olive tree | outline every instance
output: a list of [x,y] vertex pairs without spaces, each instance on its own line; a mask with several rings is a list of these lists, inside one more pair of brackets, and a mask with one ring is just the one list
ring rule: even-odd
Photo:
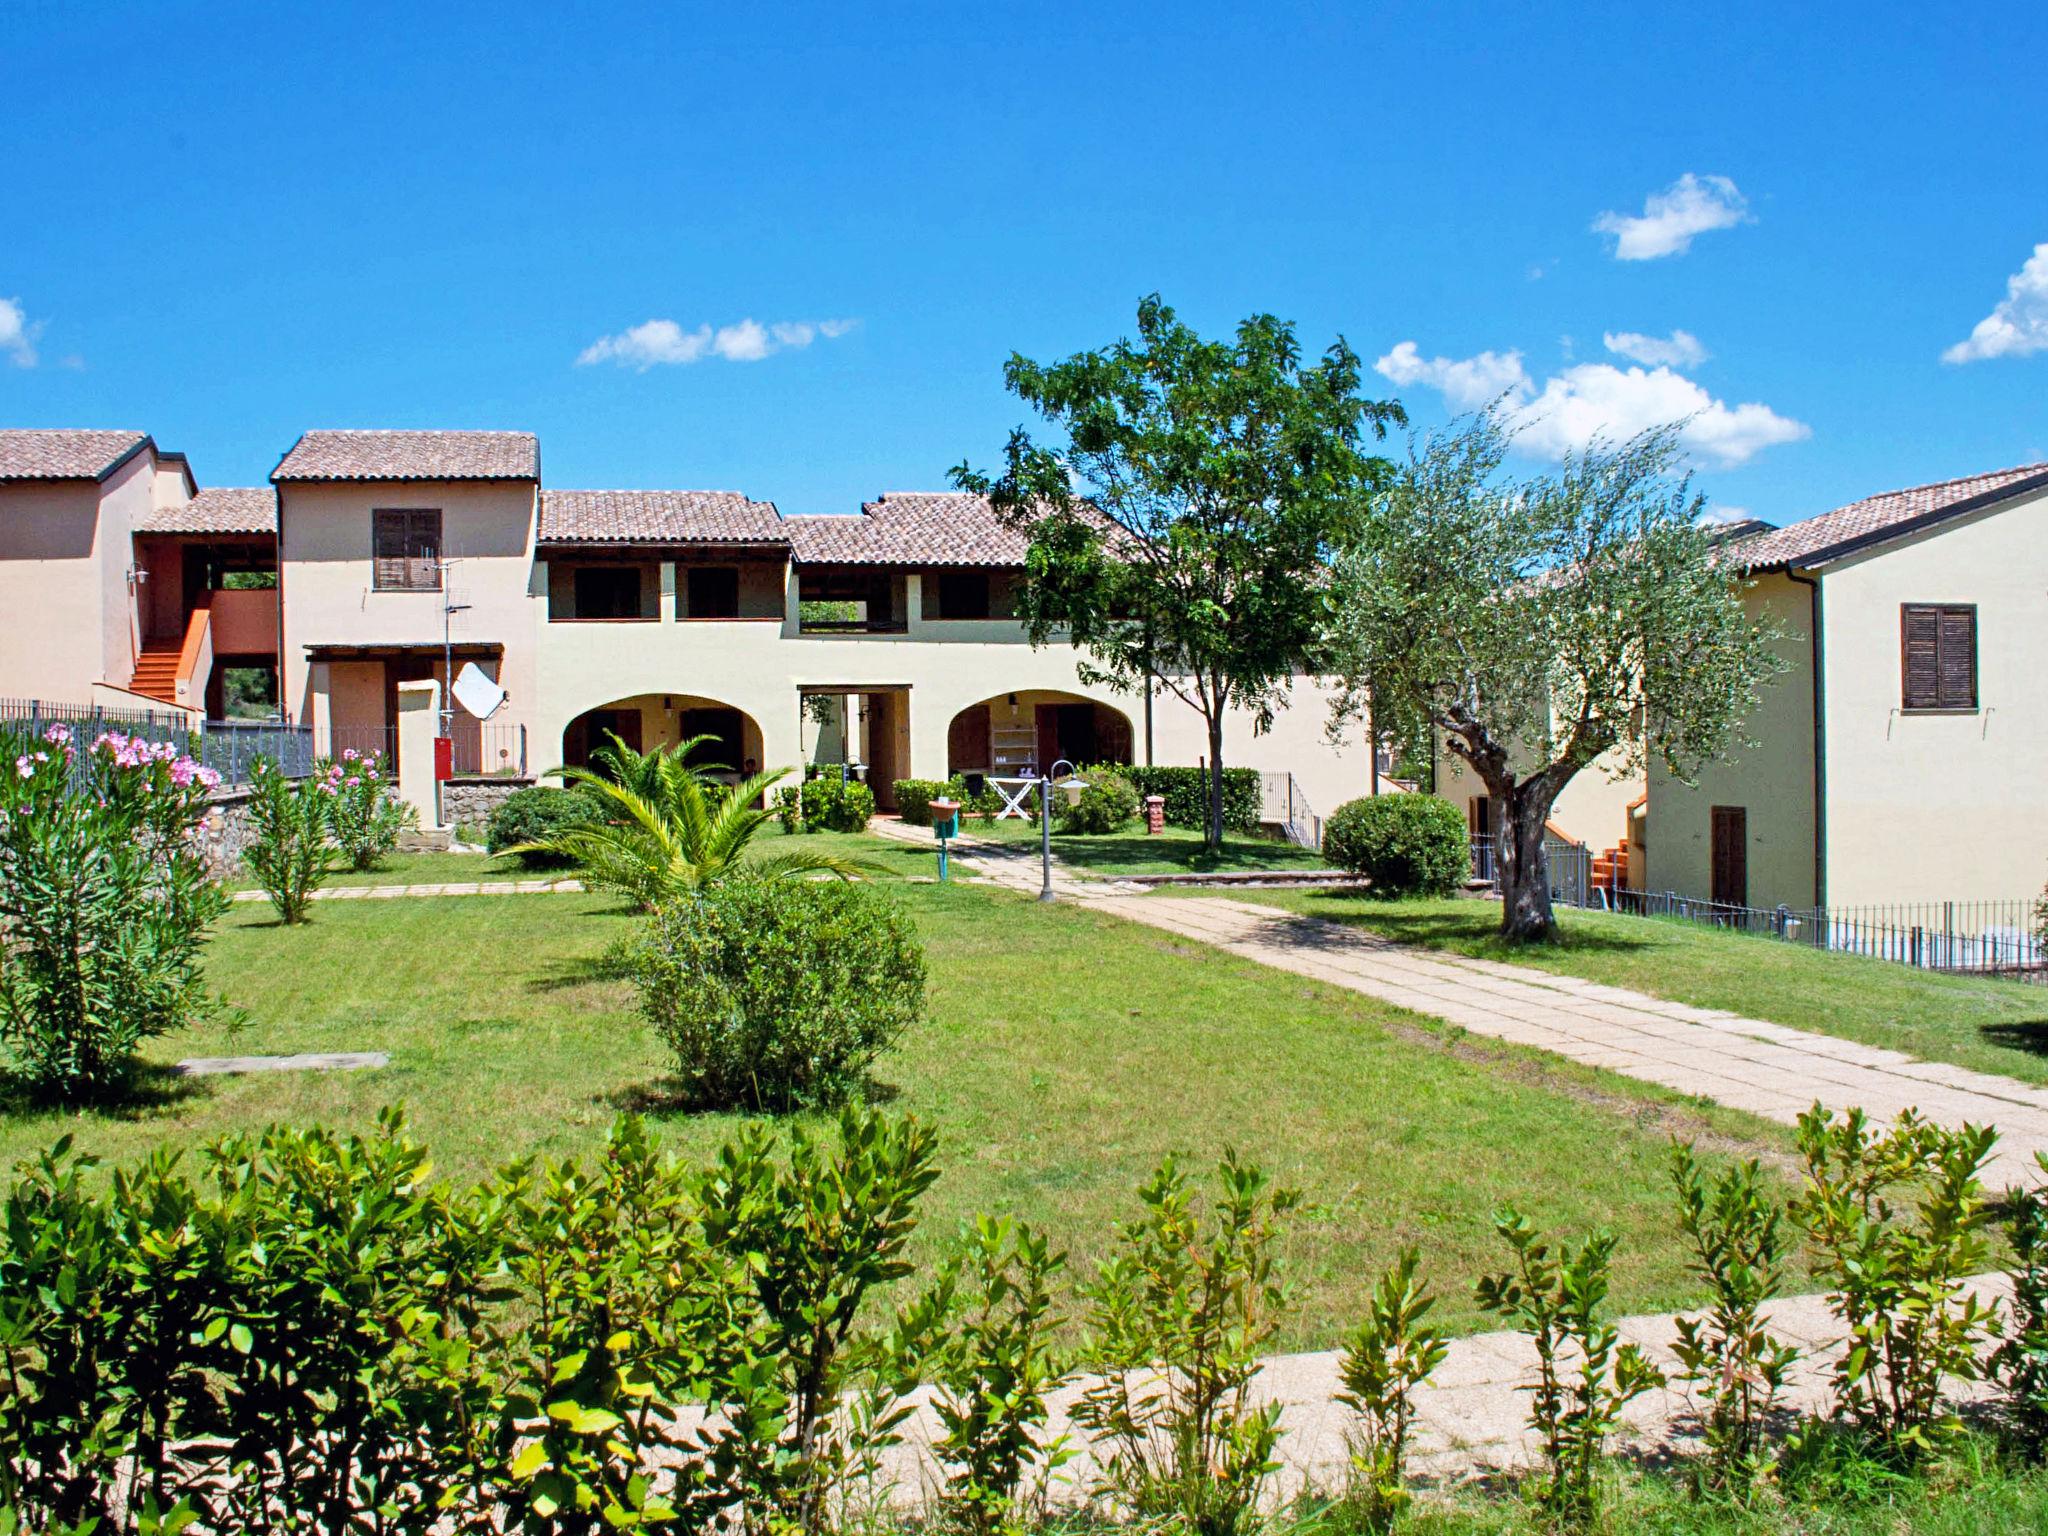
[[1387,716],[1437,734],[1486,786],[1496,812],[1503,935],[1516,940],[1545,939],[1554,930],[1544,838],[1551,807],[1573,777],[1603,759],[1614,775],[1638,772],[1654,757],[1682,778],[1728,747],[1776,663],[1771,633],[1744,612],[1739,571],[1720,560],[1699,518],[1705,503],[1679,471],[1676,428],[1655,428],[1618,444],[1596,441],[1549,473],[1518,479],[1502,473],[1513,429],[1491,410],[1415,442],[1333,563],[1331,666],[1342,682],[1336,721],[1354,716],[1372,698]]
[[1045,365],[1014,354],[1005,368],[1006,385],[1059,431],[1050,444],[1013,431],[999,476],[956,467],[955,485],[987,495],[998,512],[1031,535],[1019,610],[1034,646],[1065,639],[1083,651],[1082,680],[1128,693],[1159,685],[1202,714],[1210,761],[1207,843],[1219,848],[1223,830],[1223,734],[1231,709],[1249,714],[1256,732],[1268,729],[1295,675],[1309,668],[1323,627],[1327,562],[1367,491],[1393,468],[1363,451],[1363,440],[1405,420],[1398,403],[1361,399],[1359,359],[1340,338],[1315,362],[1304,360],[1292,325],[1265,314],[1247,318],[1229,341],[1203,339],[1154,294],[1138,306],[1138,338]]

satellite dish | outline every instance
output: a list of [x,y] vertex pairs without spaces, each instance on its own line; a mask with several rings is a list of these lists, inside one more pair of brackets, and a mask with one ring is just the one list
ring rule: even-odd
[[467,712],[480,720],[486,720],[504,705],[506,692],[474,662],[468,662],[458,673],[451,689],[452,698]]

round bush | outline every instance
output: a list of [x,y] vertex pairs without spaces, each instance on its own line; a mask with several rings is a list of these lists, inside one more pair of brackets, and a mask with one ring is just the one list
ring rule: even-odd
[[834,770],[803,782],[800,796],[802,830],[806,832],[863,832],[875,813],[875,798],[872,790],[861,781],[849,779],[843,785]]
[[925,957],[910,924],[893,902],[860,885],[837,882],[739,877],[661,911],[630,962],[644,1015],[675,1054],[686,1097],[696,1107],[781,1111],[839,1103],[860,1089],[870,1064],[923,1011],[926,983]]
[[[535,786],[515,790],[491,812],[487,824],[487,848],[492,854],[578,826],[597,825],[605,820],[603,808],[589,795],[554,787]],[[531,852],[521,855],[523,862],[534,867],[556,866],[571,862],[555,855]]]
[[1103,835],[1121,830],[1138,812],[1140,799],[1137,789],[1123,775],[1092,769],[1085,774],[1086,786],[1071,805],[1055,789],[1054,810],[1054,830],[1064,834]]
[[1470,877],[1470,849],[1464,818],[1448,801],[1429,795],[1393,794],[1352,800],[1341,806],[1324,825],[1323,853],[1338,866],[1371,879],[1373,893],[1386,896],[1449,894]]

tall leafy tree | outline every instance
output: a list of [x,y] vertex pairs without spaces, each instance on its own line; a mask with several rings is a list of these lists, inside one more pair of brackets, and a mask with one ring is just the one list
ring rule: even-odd
[[984,494],[1031,538],[1019,608],[1034,646],[1065,638],[1084,651],[1083,680],[1126,693],[1158,685],[1196,709],[1206,721],[1210,765],[1207,842],[1221,846],[1224,720],[1237,707],[1263,732],[1287,701],[1291,678],[1310,664],[1326,617],[1327,559],[1374,487],[1393,467],[1361,445],[1405,420],[1398,403],[1361,398],[1359,359],[1340,338],[1314,363],[1304,362],[1293,325],[1266,314],[1245,319],[1231,340],[1205,340],[1153,294],[1138,305],[1138,338],[1045,364],[1014,354],[1004,368],[1007,388],[1038,412],[1053,434],[1042,443],[1021,427],[1012,433],[1000,475],[955,468],[954,484]]
[[1551,808],[1571,778],[1602,760],[1616,776],[1637,772],[1653,756],[1682,777],[1725,749],[1756,702],[1757,688],[1777,670],[1769,631],[1745,615],[1738,572],[1719,562],[1699,519],[1705,503],[1680,472],[1675,429],[1655,428],[1618,445],[1596,442],[1549,474],[1519,480],[1500,473],[1513,434],[1498,412],[1486,412],[1412,445],[1406,460],[1356,523],[1334,566],[1331,664],[1344,684],[1336,718],[1357,713],[1368,695],[1413,729],[1435,732],[1487,787],[1496,818],[1503,935],[1516,940],[1546,939],[1554,929],[1544,839]]

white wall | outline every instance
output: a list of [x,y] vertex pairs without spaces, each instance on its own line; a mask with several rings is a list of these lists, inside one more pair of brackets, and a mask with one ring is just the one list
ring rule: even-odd
[[[2022,502],[1972,517],[1828,569],[1824,581],[1828,895],[1830,905],[2020,899],[2038,895],[2048,881],[2048,492]],[[1908,712],[1903,709],[1900,608],[1906,603],[1971,603],[1977,606],[1979,707],[1963,712]]]

